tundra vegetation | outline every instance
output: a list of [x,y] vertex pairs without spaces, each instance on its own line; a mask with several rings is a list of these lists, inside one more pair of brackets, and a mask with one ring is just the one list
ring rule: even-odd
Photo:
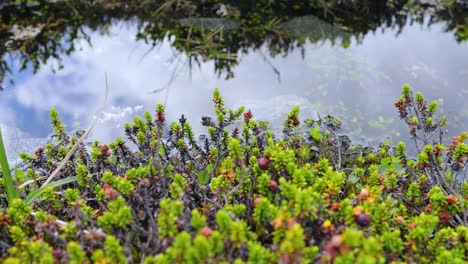
[[[46,145],[29,154],[21,154],[22,164],[11,173],[3,160],[0,190],[0,250],[4,263],[323,263],[466,263],[468,255],[468,183],[467,178],[468,156],[467,131],[446,142],[443,135],[447,117],[439,114],[437,101],[428,102],[420,92],[413,93],[409,85],[404,85],[395,105],[402,120],[406,122],[417,153],[413,158],[409,153],[407,144],[386,141],[376,148],[354,145],[347,137],[340,134],[341,121],[333,117],[299,120],[299,107],[293,108],[285,117],[282,135],[275,134],[260,125],[253,112],[244,108],[228,109],[218,89],[213,92],[214,117],[204,116],[200,120],[207,129],[207,135],[198,138],[183,115],[178,121],[168,122],[161,104],[125,125],[125,138],[119,138],[108,144],[97,142],[81,144],[53,182],[41,187],[76,142],[80,135],[69,135],[56,110],[50,110],[51,124],[56,136]],[[0,152],[0,158],[5,160],[4,152]]]
[[[55,135],[46,145],[31,153],[22,153],[20,166],[10,169],[0,135],[0,252],[3,263],[328,263],[466,263],[468,259],[468,148],[466,131],[449,140],[444,135],[448,118],[438,112],[438,102],[428,102],[420,92],[413,93],[409,85],[404,85],[395,105],[401,118],[407,125],[412,142],[383,142],[376,148],[355,144],[340,131],[341,121],[334,117],[299,120],[299,107],[292,108],[285,118],[281,134],[270,132],[250,109],[228,109],[218,89],[213,92],[214,115],[200,118],[207,135],[196,135],[184,116],[173,122],[168,122],[162,103],[125,126],[125,136],[109,143],[96,142],[76,144],[83,135],[69,134],[55,109],[50,110],[51,125]],[[208,60],[214,61],[216,73],[228,78],[233,78],[238,54],[266,46],[272,56],[303,48],[304,43],[327,40],[347,48],[352,38],[359,40],[384,24],[402,30],[407,23],[443,23],[459,42],[468,39],[466,8],[460,8],[464,1],[440,1],[434,6],[430,2],[401,0],[357,1],[312,0],[308,1],[193,1],[189,0],[141,1],[9,1],[0,5],[0,80],[11,78],[13,56],[23,70],[31,66],[36,71],[45,64],[75,51],[77,39],[89,40],[88,29],[104,32],[113,22],[126,21],[138,24],[136,39],[157,45],[168,37],[176,50],[187,55],[194,64]],[[328,34],[306,31],[296,26],[299,18],[323,26]],[[67,155],[71,155],[58,174],[54,173]]]

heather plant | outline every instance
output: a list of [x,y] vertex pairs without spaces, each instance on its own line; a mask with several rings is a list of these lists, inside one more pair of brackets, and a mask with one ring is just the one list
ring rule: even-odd
[[[29,176],[30,180],[36,182],[36,188],[30,191],[25,198],[26,202],[30,202],[44,193],[48,188],[52,188],[66,184],[75,181],[74,177],[69,178],[60,180],[45,184],[44,186],[38,187],[35,176],[35,171],[31,169],[26,170],[27,176],[22,170],[15,170],[16,175],[12,175],[8,161],[3,141],[2,135],[0,129],[0,172],[2,173],[2,177],[0,177],[0,182],[5,188],[6,198],[5,196],[7,202],[12,202],[19,197],[19,191],[26,177]],[[22,157],[27,158],[27,154],[23,153]],[[55,111],[51,111],[51,116],[53,117]]]
[[459,196],[468,194],[466,191],[468,186],[467,176],[468,152],[468,146],[465,142],[468,137],[468,132],[464,131],[454,138],[450,144],[444,145],[443,141],[444,127],[447,123],[447,116],[437,117],[438,104],[436,100],[428,103],[421,92],[417,92],[414,96],[411,87],[405,83],[402,89],[402,93],[395,105],[399,112],[400,116],[408,125],[410,135],[418,152],[416,160],[405,160],[405,147],[403,143],[399,143],[397,146],[400,159],[407,172],[409,180],[416,181],[421,178],[430,190],[427,194],[432,206],[438,212],[448,218],[446,210],[453,210],[451,206],[461,206],[460,213],[453,215],[456,221],[460,224],[467,223],[468,219],[468,214],[466,201],[459,203]]
[[[299,120],[300,107],[294,107],[285,118],[282,135],[273,133],[263,126],[251,110],[227,108],[218,88],[213,93],[214,117],[203,116],[200,123],[207,128],[207,135],[197,138],[185,116],[171,123],[167,122],[163,105],[157,104],[154,116],[149,112],[124,125],[126,138],[119,138],[108,144],[95,141],[89,147],[82,142],[56,176],[60,180],[75,179],[62,185],[46,188],[33,200],[27,200],[28,193],[43,183],[77,141],[77,137],[68,135],[55,110],[51,110],[52,126],[57,135],[44,147],[31,154],[22,153],[23,182],[33,181],[18,191],[18,198],[8,202],[1,200],[0,223],[0,251],[6,263],[54,262],[91,263],[366,263],[401,262],[440,263],[465,263],[468,255],[467,201],[468,187],[466,180],[467,154],[465,142],[468,133],[462,133],[447,144],[441,135],[446,118],[438,119],[436,103],[427,103],[421,93],[413,94],[406,84],[396,105],[403,120],[407,122],[418,152],[414,157],[408,154],[406,143],[385,141],[376,148],[353,145],[349,138],[340,134],[341,121],[331,116]],[[6,193],[7,185],[2,181],[1,190]]]

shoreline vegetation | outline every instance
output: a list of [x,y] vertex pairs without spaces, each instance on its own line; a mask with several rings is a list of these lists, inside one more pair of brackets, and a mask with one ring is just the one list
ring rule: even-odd
[[[217,88],[213,93],[214,116],[201,116],[201,124],[206,130],[206,135],[196,135],[184,115],[175,121],[167,120],[165,106],[161,103],[124,126],[125,136],[110,142],[86,142],[86,136],[95,124],[82,134],[69,133],[55,108],[50,109],[51,126],[54,134],[45,145],[30,153],[20,153],[21,162],[13,168],[9,165],[0,130],[0,256],[3,263],[281,263],[465,263],[468,258],[468,130],[450,139],[445,134],[450,118],[440,113],[438,101],[430,101],[405,83],[394,105],[400,118],[407,126],[411,142],[393,142],[386,140],[376,147],[361,146],[340,131],[342,124],[350,121],[328,116],[299,120],[300,106],[293,107],[285,116],[281,134],[273,133],[256,118],[256,112],[244,107],[229,109]],[[451,32],[458,43],[468,40],[468,3],[462,0],[436,1],[383,0],[363,1],[348,0],[210,1],[178,0],[120,1],[114,0],[10,1],[0,3],[0,86],[8,81],[15,82],[11,73],[31,68],[35,72],[53,60],[59,63],[55,71],[62,68],[61,59],[75,52],[78,41],[84,39],[90,43],[89,30],[105,34],[111,25],[121,22],[137,24],[136,40],[151,44],[153,48],[170,37],[173,49],[188,56],[191,66],[213,60],[218,77],[234,78],[239,55],[265,46],[272,57],[286,54],[295,49],[304,50],[305,43],[320,43],[326,41],[344,48],[377,30],[396,29],[401,33],[407,24],[417,23],[428,27],[441,22],[446,32]],[[416,156],[408,154],[415,148]]]
[[[353,144],[349,138],[338,133],[342,123],[334,117],[299,120],[300,107],[294,107],[284,119],[282,135],[276,135],[259,125],[252,111],[243,107],[228,109],[218,89],[213,91],[214,117],[202,116],[201,121],[208,131],[203,140],[198,139],[184,116],[177,121],[166,121],[164,105],[158,104],[153,113],[146,111],[143,117],[136,116],[132,124],[125,124],[126,139],[119,138],[108,144],[94,141],[90,146],[82,142],[72,151],[80,136],[68,134],[55,108],[50,111],[51,123],[55,136],[49,143],[32,153],[21,153],[21,165],[10,172],[0,140],[0,162],[2,170],[0,181],[0,254],[6,263],[283,263],[466,263],[468,256],[468,147],[466,130],[446,143],[443,136],[448,118],[438,112],[438,102],[429,101],[419,92],[413,92],[409,85],[404,84],[399,98],[394,103],[401,119],[405,122],[418,154],[414,157],[407,156],[407,144],[384,141],[379,147],[373,148]],[[57,174],[56,179],[42,186],[67,155],[71,157]],[[232,123],[241,121],[243,126],[232,128]],[[129,144],[135,144],[136,150],[130,149]]]

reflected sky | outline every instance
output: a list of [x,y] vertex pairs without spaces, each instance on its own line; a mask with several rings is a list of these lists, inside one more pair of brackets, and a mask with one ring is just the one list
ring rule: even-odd
[[108,142],[123,134],[123,124],[146,110],[153,112],[156,104],[165,101],[168,119],[172,121],[184,114],[198,132],[203,132],[199,122],[201,115],[213,115],[211,95],[214,88],[219,86],[228,107],[243,105],[252,110],[255,118],[265,120],[277,125],[291,108],[298,103],[301,107],[303,117],[316,117],[316,113],[336,115],[342,119],[347,132],[364,144],[387,137],[397,140],[405,138],[406,130],[393,105],[404,82],[425,93],[426,98],[440,100],[443,111],[449,114],[451,135],[467,129],[468,111],[466,101],[468,94],[468,43],[455,43],[451,33],[444,33],[442,26],[434,25],[430,28],[419,25],[407,26],[397,38],[396,31],[389,29],[366,35],[360,43],[352,42],[347,49],[327,43],[305,45],[304,50],[296,50],[285,56],[271,57],[266,48],[240,55],[240,64],[233,69],[236,77],[226,80],[217,77],[212,61],[197,66],[189,67],[189,59],[172,48],[169,39],[150,51],[151,46],[135,41],[136,28],[128,24],[114,24],[107,35],[89,31],[92,47],[85,41],[79,43],[80,50],[63,59],[64,68],[52,74],[53,63],[41,68],[36,75],[30,71],[14,72],[15,85],[5,84],[6,89],[0,95],[1,114],[0,119],[9,155],[14,157],[21,151],[33,151],[51,132],[48,112],[52,106],[57,109],[69,130],[84,129],[90,124],[104,97],[104,73],[107,72],[109,83],[109,98],[104,116],[91,135],[91,139]]

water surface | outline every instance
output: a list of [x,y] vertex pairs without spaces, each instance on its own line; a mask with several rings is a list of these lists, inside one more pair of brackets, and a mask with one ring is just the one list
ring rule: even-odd
[[[340,44],[327,38],[314,42],[307,40],[300,47],[283,53],[272,55],[267,41],[259,47],[252,47],[238,53],[237,62],[231,69],[230,78],[226,79],[217,71],[218,67],[213,60],[194,62],[192,57],[174,48],[174,38],[166,37],[154,47],[136,38],[139,29],[134,21],[113,22],[105,34],[88,28],[83,29],[90,39],[91,46],[85,39],[76,41],[77,51],[61,58],[63,68],[53,73],[52,68],[58,69],[58,61],[50,60],[35,73],[30,67],[19,72],[20,60],[11,55],[8,59],[13,71],[10,76],[16,83],[11,84],[5,80],[3,84],[5,88],[0,95],[1,114],[0,123],[4,132],[9,156],[16,156],[19,151],[30,151],[46,141],[51,132],[48,112],[52,106],[57,108],[69,131],[86,128],[91,122],[104,97],[104,75],[106,71],[109,79],[109,100],[102,119],[92,133],[90,139],[108,142],[123,134],[123,124],[146,110],[154,111],[154,106],[161,102],[166,104],[168,119],[172,121],[184,114],[199,133],[204,131],[199,122],[201,116],[214,114],[211,99],[213,89],[219,86],[228,107],[246,106],[251,109],[255,118],[269,121],[273,128],[279,127],[287,112],[296,104],[300,105],[302,118],[330,114],[341,118],[345,126],[345,132],[362,144],[371,144],[390,136],[393,140],[407,140],[406,126],[399,119],[393,103],[399,95],[401,84],[408,83],[425,94],[426,98],[437,100],[441,103],[441,110],[449,115],[449,134],[454,135],[467,128],[468,112],[466,101],[468,94],[468,42],[457,42],[442,22],[427,26],[428,22],[405,24],[403,29],[380,26],[374,31]],[[317,35],[309,16],[293,22],[296,28],[303,23],[306,33],[299,30],[299,34]],[[323,34],[348,34],[341,29],[326,23],[321,29]]]

